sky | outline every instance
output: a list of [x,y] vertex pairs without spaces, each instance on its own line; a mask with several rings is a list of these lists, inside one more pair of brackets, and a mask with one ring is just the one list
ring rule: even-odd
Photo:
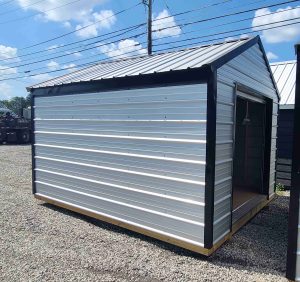
[[[140,0],[0,0],[0,99],[9,99],[15,96],[27,96],[26,87],[79,69],[90,63],[111,59],[119,59],[134,55],[147,54],[147,10]],[[300,41],[300,1],[268,0],[204,0],[200,1],[190,0],[153,0],[153,53],[168,50],[177,49],[257,35],[261,36],[265,50],[270,62],[295,60],[294,44]]]

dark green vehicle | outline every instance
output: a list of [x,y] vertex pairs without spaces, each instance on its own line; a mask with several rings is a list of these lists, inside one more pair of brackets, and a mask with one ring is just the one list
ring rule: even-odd
[[0,108],[0,144],[7,143],[14,143],[25,144],[30,142],[31,130],[31,125],[30,121],[23,118],[18,117],[18,116],[8,109],[4,108]]

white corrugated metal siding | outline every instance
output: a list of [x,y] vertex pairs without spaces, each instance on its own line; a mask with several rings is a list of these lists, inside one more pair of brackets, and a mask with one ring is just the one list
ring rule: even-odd
[[270,65],[274,78],[275,79],[280,96],[280,107],[284,109],[285,108],[289,106],[292,107],[295,103],[295,95],[296,73],[296,60],[292,60],[294,61],[279,62],[273,63]]
[[63,201],[78,207],[91,210],[97,213],[170,236],[203,247],[204,236],[205,161],[206,149],[206,122],[207,88],[206,84],[195,84],[178,86],[128,90],[46,97],[35,97],[34,119],[35,135],[36,190],[37,194]]
[[264,59],[258,43],[220,68],[217,72],[218,77],[217,92],[217,119],[216,132],[223,131],[226,126],[226,136],[220,135],[216,137],[216,149],[215,196],[214,227],[214,241],[215,243],[221,239],[230,232],[231,222],[231,205],[232,171],[233,149],[233,137],[232,133],[234,124],[234,99],[235,83],[237,82],[263,93],[268,97],[274,100],[273,111],[274,117],[273,119],[271,163],[270,182],[270,194],[273,193],[275,170],[276,140],[277,118],[277,96],[269,72]]

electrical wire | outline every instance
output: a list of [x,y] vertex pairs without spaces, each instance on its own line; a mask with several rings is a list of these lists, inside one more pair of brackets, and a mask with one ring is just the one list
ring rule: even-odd
[[34,44],[30,46],[25,47],[19,50],[23,50],[38,46],[55,40],[62,38],[71,34],[73,34],[79,31],[87,28],[94,25],[107,20],[107,19],[111,18],[128,11],[142,4],[140,3],[139,3],[124,9],[120,10],[112,15],[103,19],[93,22],[95,23],[89,24],[87,25],[77,29],[61,35],[55,37],[38,43]]
[[[96,48],[98,48],[111,43],[116,43],[117,41],[126,39],[127,38],[123,38],[116,41],[105,43],[100,45],[96,45],[89,48],[77,49],[69,54],[65,54],[48,58],[41,60],[36,61],[29,63],[25,63],[17,65],[12,65],[8,64],[6,65],[11,67],[3,68],[3,70],[13,68],[26,66],[43,62],[72,55],[76,53],[81,52],[87,51]],[[228,24],[237,23],[248,20],[253,18],[247,18],[227,23],[223,23],[221,24],[208,27],[206,28],[214,28]],[[257,18],[267,16],[284,12],[288,10],[299,9],[300,7],[295,7],[289,9],[265,14],[257,16]],[[240,28],[242,29],[238,29],[230,31],[215,33],[214,35],[219,35],[238,31],[245,30],[245,28]],[[193,37],[195,38],[180,39],[181,42],[185,41],[189,41],[200,38],[198,37]],[[197,22],[193,22],[184,24],[184,25],[188,25],[201,23],[201,21],[195,21]],[[131,37],[136,38],[141,36],[144,34],[135,34],[137,35]],[[160,29],[158,30],[162,30],[171,29],[175,27],[165,27],[167,28]],[[202,35],[201,38],[204,38],[212,36],[212,35]],[[194,30],[192,31],[186,33],[192,33],[200,31],[198,30]],[[117,37],[120,35],[116,35],[106,39],[108,39]],[[100,42],[99,40],[98,42],[94,42],[87,45],[87,46],[96,43]],[[74,50],[74,48],[66,50],[63,51],[63,52],[71,50]],[[156,33],[157,30],[152,31]],[[152,40],[156,42],[157,39]],[[172,41],[167,44],[173,43]],[[290,19],[288,20],[292,20],[294,19]],[[169,36],[167,37],[171,37],[173,36]],[[173,42],[177,42],[179,41],[175,41]],[[155,45],[153,46],[157,46],[159,45]],[[246,28],[249,29],[251,28]],[[30,58],[29,61],[31,60]]]
[[16,11],[23,10],[25,8],[26,8],[36,5],[34,4],[38,4],[38,3],[46,1],[47,0],[39,0],[39,1],[32,3],[28,5],[27,5],[17,8],[2,12],[1,14],[0,12],[0,15],[3,15],[11,13]]
[[10,3],[16,1],[14,0],[10,0],[6,2],[0,4],[0,6],[3,6]]
[[[206,8],[214,7],[214,6],[223,4],[228,2],[230,0],[227,0],[219,2],[212,4],[203,6],[199,8],[190,10],[175,14],[174,16],[176,15],[180,15],[189,13],[205,9]],[[46,52],[50,50],[46,49],[47,50],[42,50],[23,55],[18,56],[4,59],[1,61],[13,59],[15,58],[19,58],[23,56],[27,56],[35,54],[42,52]],[[63,46],[58,46],[52,49],[58,49],[72,44],[76,44],[76,42],[68,44],[61,45]],[[153,22],[160,20],[162,20],[168,18],[173,17],[173,15],[171,16],[164,17],[156,20],[153,20]],[[77,41],[77,43],[93,39],[93,38],[88,38],[90,39],[81,40]],[[258,7],[254,10],[268,7],[270,6],[262,6],[264,7]],[[255,1],[254,3],[250,3],[251,5],[257,3],[262,2],[261,0],[259,1]],[[287,3],[296,2],[300,0],[295,0],[297,1],[292,1],[284,2],[283,3]],[[282,3],[282,2],[277,4],[272,5],[272,6],[277,5],[281,5]],[[31,48],[31,46],[28,46],[26,48]],[[18,50],[23,50],[24,48],[22,48]],[[99,36],[95,36],[97,37],[93,37],[96,38]],[[105,35],[104,33],[103,37]],[[33,45],[32,46],[36,46],[34,45]],[[266,0],[262,0],[264,1]]]
[[[230,0],[224,0],[219,2],[207,5],[205,5],[195,9],[189,10],[175,14],[174,16],[191,13],[197,11],[220,5],[228,2]],[[72,33],[77,32],[75,31],[72,32],[63,34],[57,37],[51,38],[46,41],[39,42],[39,43],[21,48],[18,50],[22,50],[27,49],[41,45],[45,43],[50,42],[68,35]],[[160,20],[168,18],[172,17],[171,16],[167,16],[159,19]],[[135,7],[136,6],[140,5],[141,3],[138,4],[125,10],[128,10]],[[154,22],[158,20],[156,20],[151,21]],[[96,22],[91,25],[98,23]],[[40,14],[39,12],[38,14]],[[1,25],[1,21],[0,23]]]
[[24,17],[16,18],[18,19],[7,20],[3,22],[0,22],[0,25],[9,23],[14,22],[25,19],[37,16],[37,15],[46,14],[47,12],[55,10],[72,4],[83,0],[74,0],[76,1],[72,1],[56,7],[46,10],[35,13]]
[[[2,79],[0,81],[4,81],[16,79],[20,79],[37,76],[39,75],[48,74],[56,72],[65,71],[69,69],[74,69],[74,67],[70,67],[68,68],[61,69],[50,71],[44,72],[36,74],[30,74],[32,75],[14,77]],[[113,56],[111,56],[110,60],[105,59],[96,61],[89,62],[84,64],[78,65],[75,67],[84,67],[92,65],[99,64],[100,62],[104,62],[111,61],[111,59],[119,58],[125,55],[136,52],[136,50],[133,51],[127,52],[126,52],[121,55]],[[190,44],[185,44],[174,47],[176,48],[180,48],[197,44],[205,43],[223,39],[228,37],[222,37],[220,38],[216,38],[208,40],[195,42]],[[251,33],[258,33],[256,32],[267,30],[274,29],[297,24],[300,24],[300,21],[297,22],[284,24],[285,25],[279,25],[261,29],[258,31],[254,31]],[[155,51],[155,53],[160,52],[166,51],[171,49],[175,49],[172,47],[170,48],[165,48],[158,50]],[[239,36],[242,34],[238,33],[240,34],[231,35],[234,36]],[[278,22],[275,22],[271,24],[275,24]],[[267,25],[271,25],[269,24],[265,24],[265,26]],[[279,21],[282,22],[284,21]],[[262,26],[264,25],[259,25]]]
[[[146,23],[143,23],[135,25],[125,28],[121,29],[116,31],[103,34],[99,36],[97,36],[90,38],[74,42],[54,47],[49,49],[49,48],[45,50],[41,50],[30,53],[8,58],[2,59],[0,61],[5,61],[15,59],[20,59],[18,58],[34,55],[41,53],[47,52],[55,50],[68,46],[84,42],[97,38],[103,38],[104,36],[113,34],[117,33],[121,31],[125,31],[121,34],[125,34],[126,32],[134,30],[144,25],[146,25]],[[57,53],[66,52],[67,51],[71,49],[66,49],[68,50],[63,50]],[[99,41],[95,41],[97,42],[92,42],[94,43],[101,42]],[[105,38],[101,40],[105,40],[109,38]],[[89,45],[93,43],[90,43],[86,45]],[[56,53],[52,53],[52,54],[56,54]]]

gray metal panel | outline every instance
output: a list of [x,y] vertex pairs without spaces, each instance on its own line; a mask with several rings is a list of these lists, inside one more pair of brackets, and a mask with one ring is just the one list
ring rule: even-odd
[[205,169],[207,84],[196,84],[167,87],[159,87],[148,89],[139,89],[48,97],[35,97],[35,134],[36,190],[38,194],[71,204],[82,209],[89,209],[95,212],[181,240],[203,246],[204,238]]
[[272,63],[270,66],[273,73],[274,78],[276,82],[279,93],[281,98],[280,101],[280,106],[284,107],[288,105],[294,105],[295,101],[295,95],[296,73],[296,60],[292,60],[294,61],[289,61]]
[[177,51],[173,51],[145,56],[127,58],[119,60],[102,62],[75,72],[40,83],[30,87],[28,89],[59,85],[85,81],[92,81],[119,77],[134,76],[163,72],[167,72],[173,70],[182,70],[190,68],[199,68],[206,64],[210,63],[252,39],[239,39],[241,40],[229,41],[216,44],[201,46]]
[[[223,66],[218,70],[217,99],[217,126],[216,131],[222,130],[224,121],[232,126],[226,126],[229,134],[218,134],[216,138],[216,154],[215,197],[214,230],[214,243],[222,239],[226,234],[230,232],[231,222],[230,206],[231,200],[232,176],[233,141],[234,104],[234,100],[235,83],[240,83],[254,89],[275,101],[274,107],[278,101],[275,88],[273,86],[269,71],[258,44],[252,47]],[[277,107],[273,109],[273,132],[272,147],[270,180],[274,182],[275,164],[276,143]],[[270,183],[270,194],[271,192],[271,182]]]

